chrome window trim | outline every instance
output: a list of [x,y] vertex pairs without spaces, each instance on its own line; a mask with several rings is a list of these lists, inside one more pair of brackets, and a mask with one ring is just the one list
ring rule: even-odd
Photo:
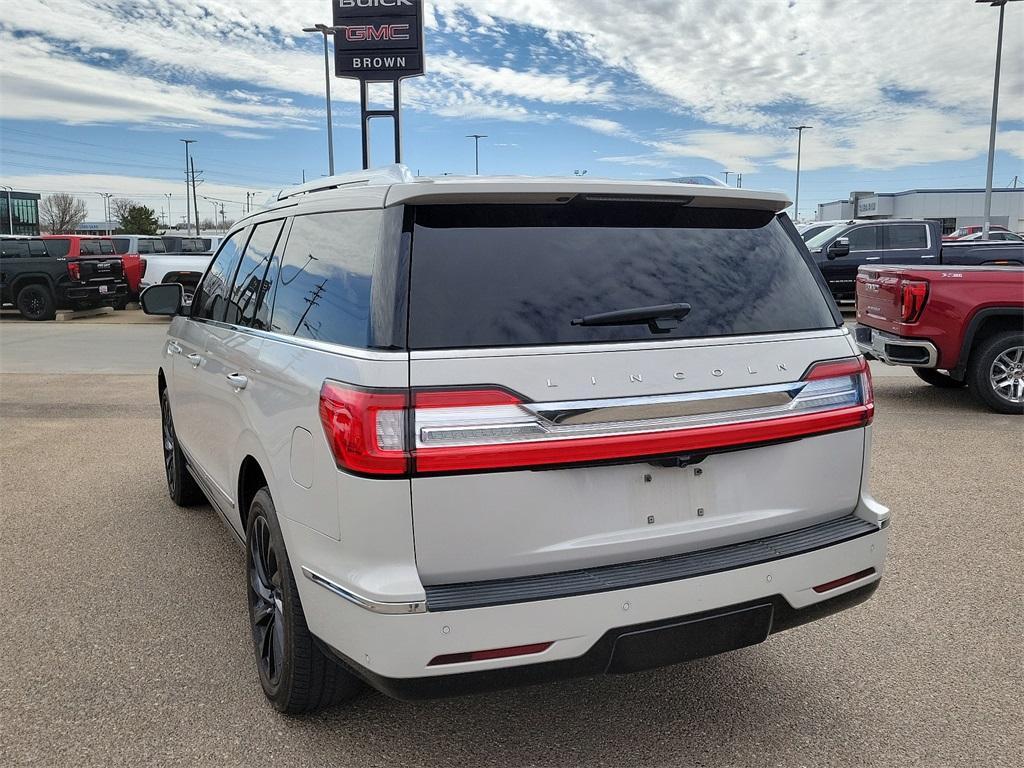
[[408,353],[404,351],[380,351],[353,347],[327,342],[322,342],[300,337],[207,319],[191,318],[184,319],[257,337],[314,350],[372,361],[408,361]]
[[307,579],[359,607],[374,613],[385,615],[402,615],[426,613],[427,609],[425,600],[398,602],[379,601],[366,597],[346,588],[303,565],[301,569]]

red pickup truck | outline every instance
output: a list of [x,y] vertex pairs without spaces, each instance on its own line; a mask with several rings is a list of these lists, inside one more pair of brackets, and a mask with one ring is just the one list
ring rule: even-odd
[[985,406],[1002,413],[1024,414],[1024,268],[1011,266],[935,266],[911,267],[860,267],[856,281],[857,316],[856,341],[866,356],[889,364],[910,366],[927,383],[941,387],[968,387]]

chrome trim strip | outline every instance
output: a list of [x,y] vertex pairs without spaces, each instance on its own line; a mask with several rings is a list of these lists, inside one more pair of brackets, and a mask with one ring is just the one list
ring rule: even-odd
[[554,424],[571,425],[682,417],[788,405],[807,384],[799,381],[782,384],[646,397],[632,397],[523,404],[525,409]]
[[269,340],[329,353],[343,355],[364,360],[377,361],[408,361],[408,351],[380,351],[358,348],[337,344],[317,341],[300,337],[269,331],[265,331],[214,320],[190,318],[185,318],[190,321],[209,325]]
[[710,337],[657,341],[590,343],[552,345],[449,349],[409,351],[410,360],[471,359],[476,358],[515,357],[626,352],[635,352],[651,350],[677,350],[707,347],[726,347],[739,345],[805,341],[803,340],[841,336],[845,333],[845,325],[826,329],[757,335]]
[[425,600],[408,602],[391,602],[377,601],[358,594],[343,587],[303,565],[301,570],[308,579],[338,596],[368,611],[384,615],[403,615],[425,613],[427,609]]

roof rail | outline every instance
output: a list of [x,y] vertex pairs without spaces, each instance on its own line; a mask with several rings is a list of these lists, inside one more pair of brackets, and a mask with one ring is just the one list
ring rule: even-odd
[[277,196],[278,201],[297,196],[353,185],[371,186],[413,182],[415,177],[407,166],[399,164],[395,164],[375,169],[356,171],[324,177],[299,185],[282,189]]

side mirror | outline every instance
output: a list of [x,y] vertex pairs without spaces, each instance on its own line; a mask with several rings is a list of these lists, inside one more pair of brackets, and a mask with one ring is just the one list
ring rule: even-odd
[[850,247],[849,238],[838,238],[827,248],[827,258],[830,260],[841,257],[846,256],[850,253]]
[[184,294],[183,285],[176,283],[164,283],[151,286],[142,292],[140,299],[140,303],[145,314],[153,315],[172,316],[180,314],[182,308]]

